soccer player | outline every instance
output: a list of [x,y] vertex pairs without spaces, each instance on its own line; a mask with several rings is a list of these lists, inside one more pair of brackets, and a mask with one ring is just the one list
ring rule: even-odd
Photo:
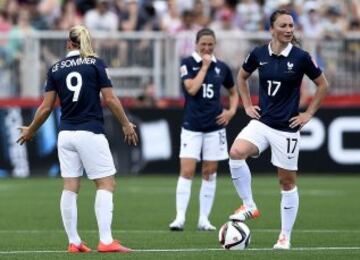
[[[260,213],[253,199],[251,185],[251,174],[246,160],[249,156],[256,157],[270,146],[271,150],[271,163],[277,167],[277,173],[281,188],[281,231],[278,240],[273,249],[290,249],[291,232],[296,218],[299,205],[298,189],[295,182],[298,166],[300,129],[308,122],[318,109],[322,100],[326,94],[328,87],[328,83],[323,73],[308,53],[292,44],[295,40],[294,35],[294,24],[292,16],[285,10],[276,10],[270,17],[271,26],[270,30],[272,37],[270,43],[254,49],[245,60],[238,74],[238,82],[240,93],[246,113],[252,119],[246,127],[239,133],[230,150],[230,158],[229,162],[232,179],[238,194],[244,203],[229,219],[242,221],[258,217]],[[299,113],[300,86],[305,73],[317,86],[317,90],[312,101],[304,113]],[[259,106],[253,105],[250,96],[247,79],[258,68],[259,78]]]
[[[217,229],[209,222],[209,217],[215,195],[216,183],[216,174],[218,166],[218,161],[228,159],[228,151],[225,128],[233,116],[235,115],[239,99],[230,68],[223,62],[215,58],[213,54],[216,41],[215,35],[212,30],[206,28],[199,31],[196,36],[196,51],[191,56],[184,59],[181,65],[180,70],[185,99],[185,109],[181,132],[180,163],[180,175],[178,179],[176,191],[176,218],[169,226],[170,230],[179,231],[183,230],[185,222],[185,217],[191,193],[191,186],[196,168],[196,163],[202,159],[202,182],[199,197],[200,208],[199,212],[198,229],[204,231],[212,231]],[[223,109],[220,94],[221,86],[225,87],[229,94],[229,109]]]
[[77,229],[77,198],[80,187],[80,178],[85,170],[88,178],[94,181],[97,189],[95,200],[95,211],[99,232],[100,241],[97,248],[98,252],[116,252],[125,253],[133,251],[121,245],[118,241],[113,239],[111,229],[113,206],[113,194],[115,187],[114,175],[116,171],[108,142],[104,134],[102,109],[100,99],[100,92],[109,108],[120,123],[125,136],[125,141],[129,144],[137,145],[138,139],[134,125],[129,121],[119,101],[112,88],[112,84],[106,72],[106,67],[103,61],[95,56],[92,48],[90,34],[84,26],[76,26],[70,29],[67,45],[68,54],[65,58],[55,63],[48,71],[43,102],[37,110],[33,120],[30,125],[20,127],[21,135],[17,142],[21,144],[30,140],[38,129],[48,117],[53,109],[57,95],[59,98],[62,112],[58,139],[58,153],[61,171],[64,183],[60,204],[61,214],[65,230],[69,240],[68,252],[75,253],[92,251],[80,238]]

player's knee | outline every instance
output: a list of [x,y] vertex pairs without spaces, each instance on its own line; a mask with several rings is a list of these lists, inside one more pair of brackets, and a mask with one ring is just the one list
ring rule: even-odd
[[208,181],[214,181],[216,178],[216,172],[211,171],[213,172],[209,173],[211,172],[203,172],[202,175],[202,179]]
[[180,176],[186,179],[192,180],[194,176],[194,172],[187,170],[183,170],[180,172]]
[[235,160],[246,160],[248,156],[245,150],[242,149],[237,147],[232,147],[230,150],[229,156],[230,154],[230,159]]
[[203,163],[201,171],[202,173],[203,178],[204,176],[208,176],[213,174],[216,173],[217,169],[217,164],[211,164]]
[[281,187],[282,190],[287,191],[294,189],[296,186],[295,181],[290,178],[284,178],[279,180]]
[[113,176],[109,176],[109,177],[102,178],[95,180],[96,185],[97,189],[106,190],[112,192],[116,191],[115,190],[116,184],[115,178]]
[[217,169],[214,167],[205,167],[203,168],[202,169],[202,178],[206,180],[214,179],[213,178],[213,176],[217,174],[216,173]]

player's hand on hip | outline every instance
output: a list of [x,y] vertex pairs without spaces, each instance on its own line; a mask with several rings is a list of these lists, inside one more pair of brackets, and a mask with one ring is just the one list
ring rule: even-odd
[[216,118],[216,123],[219,125],[227,126],[230,120],[231,120],[234,115],[230,110],[224,109],[223,109],[222,113],[218,116]]
[[26,126],[22,126],[17,129],[20,130],[20,136],[16,142],[16,143],[20,143],[18,144],[22,145],[26,142],[32,139],[32,138],[34,134],[31,130],[30,132],[30,128]]
[[293,117],[289,120],[290,124],[290,128],[293,128],[300,127],[300,129],[308,122],[309,122],[312,116],[308,113],[304,112],[305,113],[301,113],[297,116]]
[[138,136],[135,130],[136,126],[133,123],[129,122],[130,123],[122,127],[124,134],[124,141],[129,145],[134,145],[136,146],[138,142]]
[[246,107],[245,110],[246,114],[250,117],[256,119],[260,119],[260,116],[259,111],[261,110],[259,106],[248,106],[250,107]]

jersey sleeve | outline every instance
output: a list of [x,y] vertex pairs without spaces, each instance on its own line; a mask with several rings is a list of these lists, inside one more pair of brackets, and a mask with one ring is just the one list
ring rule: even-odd
[[258,64],[256,54],[256,49],[252,50],[245,59],[243,64],[242,67],[246,72],[251,73],[257,69],[258,68]]
[[51,91],[55,91],[57,90],[56,87],[55,81],[53,77],[52,69],[51,67],[48,71],[44,89],[46,93],[47,92]]
[[321,70],[315,61],[310,55],[308,52],[305,52],[305,55],[304,55],[302,64],[304,69],[304,73],[312,80],[315,79],[320,76],[322,72]]
[[[180,76],[182,81],[186,80],[187,79],[191,79],[195,77],[197,73],[198,72],[193,70],[195,69],[191,67],[188,59],[184,59],[181,63],[180,70]],[[200,69],[200,65],[198,68],[194,68],[198,70]]]
[[104,62],[100,59],[97,59],[96,61],[96,65],[98,73],[99,83],[99,88],[101,88],[112,87],[112,83],[107,71],[107,67]]
[[225,75],[223,85],[225,88],[229,89],[235,86],[235,84],[232,72],[230,68],[225,64]]

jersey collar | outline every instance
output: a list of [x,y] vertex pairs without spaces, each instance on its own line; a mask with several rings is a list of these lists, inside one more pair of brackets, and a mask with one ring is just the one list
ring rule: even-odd
[[[288,57],[291,50],[293,46],[293,44],[289,43],[285,49],[278,55],[278,56],[282,55],[280,56]],[[269,55],[272,56],[273,54],[276,55],[272,50],[269,42],[268,47]]]
[[[200,63],[202,60],[201,56],[196,52],[194,52],[193,51],[192,56],[197,63]],[[212,55],[211,59],[215,64],[217,61],[217,60],[215,56],[213,55]]]
[[68,52],[66,57],[79,56],[80,55],[80,51],[78,50],[73,50]]

